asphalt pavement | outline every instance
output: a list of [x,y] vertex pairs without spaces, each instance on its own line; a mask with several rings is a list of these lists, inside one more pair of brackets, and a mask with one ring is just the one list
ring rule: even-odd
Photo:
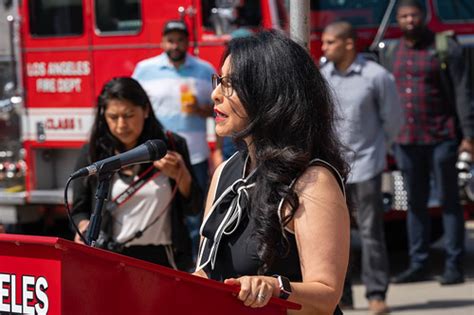
[[[391,314],[416,315],[436,315],[440,314],[459,315],[474,315],[474,220],[471,220],[466,223],[466,247],[465,268],[466,282],[462,284],[449,286],[442,286],[436,281],[435,277],[443,272],[443,241],[442,239],[433,244],[430,254],[430,272],[432,279],[428,281],[408,284],[391,284],[387,296],[387,303],[391,309]],[[360,279],[356,279],[353,289],[354,293],[354,310],[344,310],[344,315],[361,315],[370,314],[367,301],[364,295],[365,291],[364,286],[360,283]],[[406,251],[390,251],[391,272],[392,276],[403,270],[407,266],[408,258]],[[359,275],[353,274],[356,278]]]

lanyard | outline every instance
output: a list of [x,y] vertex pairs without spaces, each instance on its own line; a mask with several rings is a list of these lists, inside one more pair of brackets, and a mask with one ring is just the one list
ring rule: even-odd
[[112,211],[125,203],[149,181],[156,177],[161,173],[152,165],[145,170],[145,171],[140,174],[138,179],[133,182],[121,193],[110,202],[107,207],[107,211]]
[[[128,188],[116,197],[109,205],[107,209],[110,213],[114,210],[119,206],[123,204],[127,201],[147,182],[157,176],[161,173],[152,165],[141,173],[138,179],[131,184],[130,184]],[[159,220],[166,210],[171,204],[177,192],[178,187],[179,183],[177,181],[171,193],[171,197],[169,201],[155,219],[151,222],[142,230],[137,231],[133,236],[124,242],[118,244],[122,247],[134,240],[141,237],[146,230],[147,230]],[[173,150],[176,150],[176,145],[173,137],[171,132],[167,130],[166,135]]]
[[[110,202],[107,207],[107,211],[112,211],[125,203],[149,181],[156,177],[161,173],[152,165],[140,174],[138,179],[133,182],[121,193]],[[166,135],[173,150],[176,150],[176,146],[171,132],[167,130]]]

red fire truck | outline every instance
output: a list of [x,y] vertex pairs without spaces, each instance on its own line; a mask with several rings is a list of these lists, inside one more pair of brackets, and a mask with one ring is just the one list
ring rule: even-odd
[[[73,170],[77,152],[87,138],[93,119],[94,101],[104,82],[115,76],[130,75],[138,61],[160,53],[161,29],[166,20],[181,18],[190,28],[191,52],[219,67],[221,54],[234,29],[243,28],[254,30],[273,28],[288,30],[288,1],[279,0],[31,0],[13,1],[14,13],[10,20],[10,35],[16,73],[9,98],[0,102],[0,223],[18,223],[26,225],[30,222],[43,222],[39,225],[43,230],[51,218],[63,217],[63,188],[69,175]],[[400,35],[394,23],[392,0],[371,1],[367,0],[313,0],[311,4],[311,49],[316,61],[320,58],[320,32],[325,25],[335,19],[343,18],[354,24],[358,30],[360,50],[375,49],[383,38],[394,38]],[[431,0],[426,2],[430,27],[436,31],[453,30],[462,44],[466,46],[466,61],[474,64],[474,3],[469,0]],[[403,189],[395,189],[400,185],[390,173],[387,189],[387,196],[403,198]],[[32,233],[44,233],[41,229]]]

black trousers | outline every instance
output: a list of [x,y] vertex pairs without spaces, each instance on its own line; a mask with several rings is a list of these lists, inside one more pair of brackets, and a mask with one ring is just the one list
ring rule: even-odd
[[[361,278],[366,288],[366,296],[369,300],[374,299],[378,299],[385,300],[385,297],[389,283],[389,268],[388,257],[385,240],[383,220],[383,198],[381,188],[381,173],[373,178],[359,183],[347,184],[347,197],[351,198],[354,208],[359,232],[361,240],[361,253],[362,257],[361,268]],[[351,268],[349,268],[346,278],[344,292],[346,298],[348,293],[352,295],[351,286]]]

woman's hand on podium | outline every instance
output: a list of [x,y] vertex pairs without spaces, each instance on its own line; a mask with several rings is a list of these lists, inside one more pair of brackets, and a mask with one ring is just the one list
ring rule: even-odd
[[254,308],[262,307],[266,305],[270,301],[271,297],[279,295],[279,287],[276,278],[272,277],[264,276],[243,276],[238,278],[230,278],[225,280],[224,283],[231,285],[240,286],[240,291],[238,295],[238,299],[244,302],[245,305]]
[[[85,237],[84,233],[86,232],[88,226],[90,221],[88,220],[83,220],[79,222],[78,227],[79,230],[83,235]],[[82,244],[84,244],[84,243],[80,237],[79,234],[76,233],[74,238],[74,242]]]
[[207,279],[208,277],[206,273],[202,270],[199,270],[194,272],[191,274],[199,277],[205,278]]

